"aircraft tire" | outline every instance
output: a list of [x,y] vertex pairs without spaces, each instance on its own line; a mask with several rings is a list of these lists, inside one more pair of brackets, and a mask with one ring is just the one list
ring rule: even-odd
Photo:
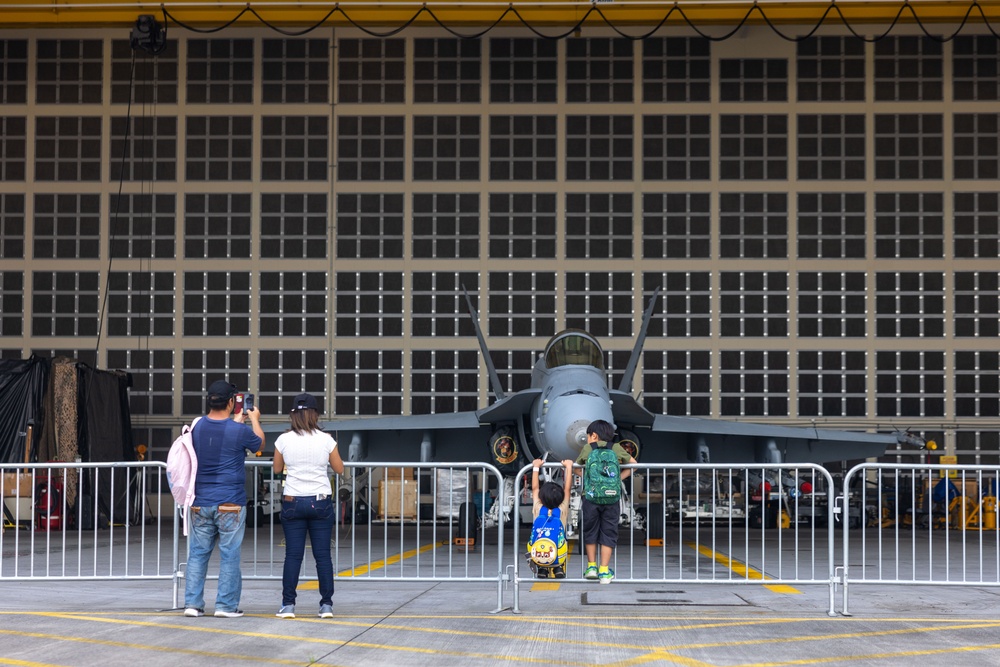
[[458,527],[456,533],[456,537],[465,539],[475,538],[478,531],[478,524],[475,506],[473,502],[464,502],[459,507]]
[[662,505],[654,502],[649,504],[646,515],[646,526],[647,540],[662,540],[664,537],[664,513]]
[[264,514],[263,507],[254,505],[252,502],[248,502],[246,515],[246,527],[255,528],[259,526],[266,525],[267,520]]

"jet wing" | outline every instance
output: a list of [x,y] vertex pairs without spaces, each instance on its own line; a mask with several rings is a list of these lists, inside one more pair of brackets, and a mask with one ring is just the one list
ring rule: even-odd
[[337,441],[345,460],[361,460],[395,462],[430,461],[475,461],[483,459],[487,451],[490,427],[481,424],[475,411],[424,415],[374,417],[324,421],[319,427],[330,433]]
[[515,394],[507,396],[488,407],[480,410],[476,413],[479,417],[480,421],[485,423],[496,424],[504,422],[517,422],[521,417],[529,412],[533,403],[542,393],[542,389],[530,388],[521,391]]
[[[509,395],[490,406],[477,411],[420,415],[368,417],[320,421],[320,428],[334,436],[345,460],[355,455],[371,461],[402,462],[424,460],[428,455],[432,461],[466,461],[489,460],[489,439],[498,424],[516,423],[528,412],[541,391],[536,389],[528,389]],[[264,425],[270,444],[278,434],[289,429],[287,423]]]
[[479,426],[479,421],[476,412],[461,412],[457,413],[429,414],[428,415],[390,416],[332,420],[320,422],[320,428],[328,432],[378,431],[411,430],[466,429],[471,428],[476,430]]
[[777,462],[823,463],[833,461],[863,459],[882,456],[887,448],[896,444],[898,435],[863,432],[782,426],[729,420],[704,419],[652,414],[626,393],[612,391],[611,395],[616,426],[634,431],[641,444],[640,459],[644,462],[710,462],[714,463]]
[[825,463],[832,461],[865,459],[882,456],[888,447],[895,445],[897,435],[864,432],[790,427],[735,421],[702,419],[657,415],[648,430],[638,426],[635,431],[642,444],[643,461],[702,461],[707,454],[708,462],[718,463],[771,462]]

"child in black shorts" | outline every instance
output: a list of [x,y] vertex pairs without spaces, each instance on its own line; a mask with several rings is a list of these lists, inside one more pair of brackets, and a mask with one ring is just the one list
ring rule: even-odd
[[[621,511],[619,502],[608,504],[597,504],[587,499],[587,489],[584,487],[582,507],[582,534],[588,563],[583,576],[587,579],[596,579],[602,584],[608,584],[614,579],[614,572],[610,567],[610,560],[618,539],[618,528]],[[614,437],[614,426],[604,420],[596,420],[587,427],[587,442],[576,462],[584,466],[595,447],[607,447]],[[622,448],[618,443],[611,446],[620,464],[636,463],[635,459]],[[627,478],[631,473],[631,469],[621,470],[621,480]],[[597,562],[597,548],[600,544],[600,566]]]

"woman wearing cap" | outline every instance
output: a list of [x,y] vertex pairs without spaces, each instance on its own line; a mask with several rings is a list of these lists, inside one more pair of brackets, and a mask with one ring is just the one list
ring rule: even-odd
[[297,586],[304,556],[306,535],[309,535],[315,560],[321,598],[319,612],[320,618],[332,618],[332,596],[334,592],[333,566],[331,556],[331,536],[336,514],[327,467],[332,467],[338,474],[344,472],[344,464],[336,448],[338,444],[331,436],[318,428],[318,414],[316,398],[309,394],[299,394],[290,413],[291,429],[276,439],[273,467],[275,473],[285,473],[281,518],[286,542],[283,576],[282,606],[276,615],[281,618],[293,618]]

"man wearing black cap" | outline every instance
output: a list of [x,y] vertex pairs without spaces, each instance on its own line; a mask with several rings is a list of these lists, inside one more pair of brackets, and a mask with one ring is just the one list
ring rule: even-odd
[[[259,421],[259,410],[251,408],[230,419],[235,403],[236,387],[224,380],[217,380],[209,387],[207,397],[208,415],[197,423],[192,433],[193,444],[198,463],[194,501],[191,508],[191,524],[188,561],[185,576],[185,616],[204,616],[204,588],[208,562],[217,540],[219,545],[220,569],[214,616],[234,618],[244,615],[238,607],[242,586],[240,555],[245,528],[247,498],[245,488],[244,462],[247,451],[255,453],[263,447],[264,434]],[[252,425],[242,423],[248,416]]]

